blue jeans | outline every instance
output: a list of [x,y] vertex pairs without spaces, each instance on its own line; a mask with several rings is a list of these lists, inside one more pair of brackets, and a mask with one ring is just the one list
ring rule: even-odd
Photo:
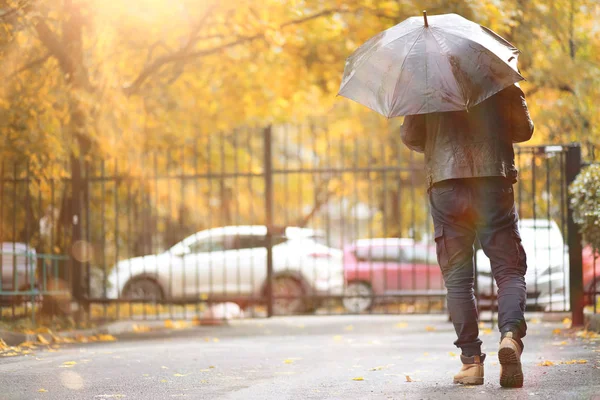
[[438,260],[447,290],[447,299],[448,309],[458,337],[455,345],[461,349],[463,354],[468,357],[481,354],[481,340],[479,339],[478,316],[474,292],[474,283],[473,246],[477,236],[483,249],[491,264],[492,274],[498,287],[498,318],[499,328],[502,335],[511,332],[520,340],[526,333],[526,325],[524,317],[526,298],[525,274],[527,269],[525,252],[522,245],[517,223],[518,217],[514,202],[514,194],[511,182],[501,177],[457,179],[438,182],[432,186],[429,193]]

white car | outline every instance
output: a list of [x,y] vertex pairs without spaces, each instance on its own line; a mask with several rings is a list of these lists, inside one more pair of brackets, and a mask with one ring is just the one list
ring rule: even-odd
[[[527,288],[527,304],[529,308],[537,307],[549,311],[569,311],[569,259],[567,246],[564,242],[562,234],[556,222],[546,219],[524,219],[519,221],[519,229],[522,241],[527,257],[527,272],[525,277]],[[478,289],[479,295],[484,298],[483,304],[488,304],[491,292],[497,296],[497,288],[491,277],[491,268],[489,260],[482,250],[477,250]]]
[[[267,259],[266,238],[267,228],[263,226],[229,226],[201,231],[188,237],[161,254],[138,257],[121,261],[114,267],[109,277],[110,287],[107,297],[150,301],[207,299],[237,302],[242,308],[252,299],[262,298],[265,294],[267,278]],[[273,237],[273,266],[274,276],[273,291],[275,298],[274,311],[278,314],[299,313],[317,305],[310,298],[325,295],[340,296],[344,287],[342,251],[320,244],[320,234],[312,229],[287,227],[282,233]]]

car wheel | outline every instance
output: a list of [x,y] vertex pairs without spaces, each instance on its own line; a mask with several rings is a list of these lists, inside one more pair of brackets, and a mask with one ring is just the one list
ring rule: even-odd
[[305,311],[304,290],[301,284],[298,280],[291,277],[278,277],[273,280],[273,295],[274,299],[273,308],[273,313],[276,315],[289,315],[301,313]]
[[162,301],[164,298],[163,291],[160,285],[155,280],[148,278],[140,278],[131,280],[127,283],[123,291],[123,298],[130,300],[157,301]]
[[354,313],[360,313],[369,310],[373,305],[374,301],[373,297],[374,293],[370,285],[364,282],[350,282],[345,291],[345,296],[343,300],[343,304],[347,311]]

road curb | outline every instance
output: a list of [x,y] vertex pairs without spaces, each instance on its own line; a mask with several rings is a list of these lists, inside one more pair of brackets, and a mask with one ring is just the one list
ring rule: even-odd
[[[119,321],[106,324],[93,328],[67,331],[54,333],[54,336],[64,339],[72,339],[87,338],[100,335],[111,335],[117,337],[121,335],[136,333],[142,334],[151,332],[155,334],[190,329],[197,327],[220,326],[229,325],[229,320],[210,319],[206,320],[196,320],[192,321],[186,320],[178,321],[167,323],[167,320],[147,321]],[[54,340],[51,333],[26,333],[3,330],[0,329],[0,337],[8,346],[17,346],[25,342],[38,342],[40,335],[51,344]]]

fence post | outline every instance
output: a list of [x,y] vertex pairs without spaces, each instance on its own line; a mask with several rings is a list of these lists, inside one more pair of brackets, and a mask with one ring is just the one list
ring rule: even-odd
[[[583,302],[584,298],[583,277],[582,238],[578,227],[573,218],[573,211],[568,203],[568,224],[569,268],[570,298],[570,305],[572,316],[572,326],[584,326]],[[581,169],[582,157],[580,144],[568,145],[566,156],[566,180],[567,188],[575,179]]]
[[267,126],[264,130],[264,168],[265,190],[265,213],[267,232],[266,240],[267,244],[267,283],[266,287],[267,307],[267,316],[272,318],[273,314],[273,253],[272,249],[273,245],[272,241],[273,227],[273,182],[272,159],[272,126]]
[[81,303],[83,293],[82,288],[82,272],[83,264],[77,254],[73,254],[74,245],[80,242],[83,238],[83,231],[82,198],[81,193],[83,181],[82,176],[82,162],[79,156],[71,155],[71,170],[72,174],[71,181],[72,186],[71,191],[72,195],[71,210],[72,226],[70,247],[72,271],[71,278],[72,276],[71,288],[73,296],[78,303]]

